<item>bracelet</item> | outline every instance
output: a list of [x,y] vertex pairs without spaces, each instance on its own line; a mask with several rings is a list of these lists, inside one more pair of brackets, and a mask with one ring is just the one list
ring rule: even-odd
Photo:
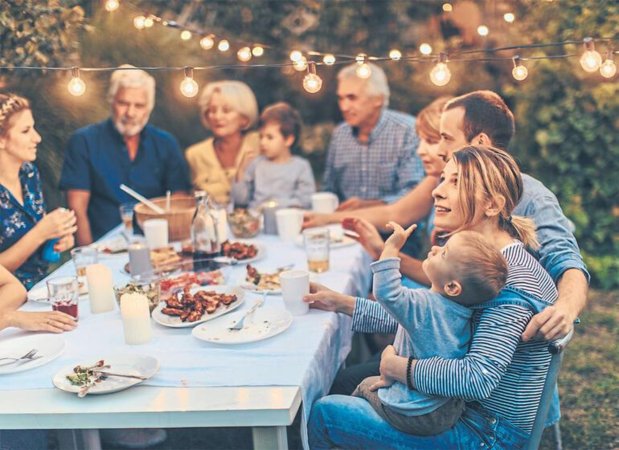
[[406,375],[406,380],[409,391],[414,389],[411,378],[411,370],[413,359],[413,357],[409,357],[407,362]]

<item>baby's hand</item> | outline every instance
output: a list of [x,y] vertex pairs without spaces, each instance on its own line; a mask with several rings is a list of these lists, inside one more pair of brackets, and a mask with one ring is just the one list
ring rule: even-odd
[[385,227],[393,229],[393,234],[386,240],[383,251],[380,259],[397,256],[399,252],[406,242],[409,237],[417,227],[415,223],[405,230],[398,223],[391,221]]

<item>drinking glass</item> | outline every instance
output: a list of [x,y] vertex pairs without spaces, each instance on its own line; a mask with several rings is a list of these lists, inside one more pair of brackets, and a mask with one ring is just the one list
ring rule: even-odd
[[127,237],[128,236],[132,235],[133,231],[133,223],[134,209],[135,203],[124,203],[119,206],[120,215],[123,223],[124,229],[123,231]]
[[59,277],[50,279],[47,282],[47,287],[50,300],[52,305],[52,309],[56,311],[60,311],[70,315],[77,319],[78,317],[78,308],[79,292],[77,278],[75,277]]
[[71,250],[71,255],[76,271],[80,295],[88,294],[88,287],[86,277],[86,267],[89,265],[98,263],[98,252],[96,248],[87,246],[82,247],[77,247]]
[[308,229],[303,232],[304,242],[307,258],[308,268],[311,272],[320,273],[329,270],[330,233],[328,228],[311,228],[313,229]]

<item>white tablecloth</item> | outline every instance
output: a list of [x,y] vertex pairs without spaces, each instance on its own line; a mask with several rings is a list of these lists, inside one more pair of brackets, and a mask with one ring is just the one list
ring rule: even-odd
[[[133,346],[125,345],[120,311],[92,315],[86,298],[80,302],[79,325],[74,331],[64,334],[67,344],[64,353],[51,363],[29,371],[0,376],[0,390],[51,388],[53,376],[61,367],[117,353],[130,353],[150,355],[158,359],[161,367],[158,373],[143,384],[154,386],[194,387],[215,386],[300,386],[302,391],[304,419],[308,418],[311,405],[318,397],[326,394],[340,365],[350,351],[351,337],[350,317],[314,309],[304,316],[296,316],[290,328],[281,334],[266,340],[242,345],[217,345],[198,340],[191,335],[191,328],[172,329],[153,322],[153,340],[148,344]],[[331,269],[316,280],[340,292],[359,295],[367,292],[370,280],[369,259],[360,246],[356,245],[331,250]],[[304,250],[292,243],[285,243],[273,236],[261,236],[255,240],[266,248],[266,257],[254,264],[258,267],[278,267],[292,262],[296,268],[307,268]],[[127,253],[116,255],[103,255],[99,261],[111,268],[115,283],[125,283],[129,277],[121,270],[128,260]],[[231,268],[228,284],[234,284],[243,279],[245,271],[244,264]],[[281,296],[268,296],[265,308],[284,308]],[[73,264],[69,261],[50,276],[74,275]],[[240,309],[248,309],[260,297],[248,292]],[[23,308],[29,310],[45,310],[51,307],[29,301]],[[13,330],[2,332],[0,342],[23,333]]]

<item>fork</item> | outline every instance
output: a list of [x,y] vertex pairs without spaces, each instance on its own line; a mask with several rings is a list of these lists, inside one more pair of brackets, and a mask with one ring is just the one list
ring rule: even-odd
[[40,355],[38,356],[35,354],[39,351],[36,349],[32,349],[24,355],[18,358],[10,357],[4,357],[0,358],[0,361],[5,360],[12,360],[11,362],[5,363],[0,364],[1,365],[6,365],[16,363],[20,361],[30,361],[38,359],[44,357]]
[[268,292],[264,291],[263,292],[262,298],[255,303],[233,326],[228,328],[231,331],[239,331],[244,328],[244,320],[248,317],[264,304],[267,293]]

